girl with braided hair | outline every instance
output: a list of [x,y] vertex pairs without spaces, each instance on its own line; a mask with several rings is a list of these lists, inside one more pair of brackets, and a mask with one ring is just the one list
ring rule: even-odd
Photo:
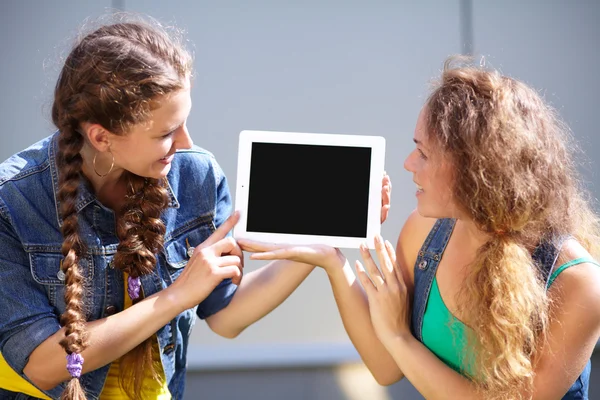
[[598,218],[587,201],[574,164],[567,128],[536,92],[523,83],[487,69],[463,64],[459,59],[448,59],[440,80],[426,102],[418,118],[413,139],[416,146],[404,162],[417,186],[417,208],[403,225],[395,248],[379,237],[375,242],[379,269],[366,248],[360,249],[365,265],[356,263],[360,285],[342,253],[326,246],[276,246],[240,240],[241,249],[254,252],[252,259],[288,259],[320,265],[327,271],[346,330],[377,382],[387,385],[406,377],[426,399],[587,399],[590,373],[590,357],[600,335],[600,241]]
[[283,261],[271,263],[242,278],[243,254],[235,241],[227,235],[239,218],[231,212],[231,199],[225,176],[211,153],[193,145],[185,123],[191,109],[190,86],[193,59],[180,43],[159,26],[143,22],[122,22],[103,26],[79,40],[67,58],[56,85],[51,117],[59,131],[0,164],[0,398],[103,399],[182,399],[184,389],[188,338],[196,317],[205,319],[212,331],[231,339],[282,303],[315,267],[303,263]]

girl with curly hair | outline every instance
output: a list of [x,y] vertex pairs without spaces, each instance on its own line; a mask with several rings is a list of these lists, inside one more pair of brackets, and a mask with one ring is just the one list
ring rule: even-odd
[[396,248],[379,237],[375,240],[379,269],[366,248],[360,250],[366,266],[357,262],[358,276],[365,291],[357,284],[354,273],[340,251],[324,246],[276,246],[239,240],[242,249],[255,252],[254,259],[288,259],[320,265],[327,271],[346,330],[365,363],[379,383],[387,385],[406,377],[426,399],[588,399],[590,358],[600,334],[600,269],[597,260],[600,245],[598,218],[587,201],[574,164],[568,129],[535,91],[523,83],[484,68],[457,65],[452,58],[446,64],[439,82],[421,110],[413,137],[416,147],[405,160],[405,169],[410,172],[416,185],[417,208],[408,218],[399,235]]

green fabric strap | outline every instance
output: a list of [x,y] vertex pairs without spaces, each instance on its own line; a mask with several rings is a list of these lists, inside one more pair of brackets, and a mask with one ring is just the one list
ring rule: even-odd
[[564,270],[572,266],[577,265],[583,263],[589,263],[594,264],[598,266],[600,266],[598,262],[591,258],[587,257],[581,257],[583,258],[578,258],[570,261],[562,265],[553,272],[549,280],[548,287],[549,288],[552,284],[558,275]]

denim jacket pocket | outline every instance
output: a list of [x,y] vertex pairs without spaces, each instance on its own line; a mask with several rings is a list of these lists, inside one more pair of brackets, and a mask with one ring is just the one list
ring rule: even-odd
[[202,243],[214,232],[215,227],[211,216],[203,216],[196,219],[173,231],[165,245],[164,251],[168,269],[170,275],[173,280],[179,276],[182,270],[187,264],[193,252],[194,248]]
[[[30,264],[32,276],[36,282],[44,286],[50,302],[52,306],[56,308],[58,315],[62,314],[66,309],[64,296],[65,290],[65,277],[61,270],[62,253],[58,252],[40,252],[37,251],[29,253]],[[93,281],[94,271],[92,257],[86,256],[79,260],[78,264],[83,278],[84,286],[84,309],[88,318],[93,308],[90,286]]]

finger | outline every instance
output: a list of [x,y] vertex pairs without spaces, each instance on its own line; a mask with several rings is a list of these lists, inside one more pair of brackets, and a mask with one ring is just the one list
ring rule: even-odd
[[250,255],[250,259],[257,260],[265,260],[288,259],[292,259],[296,254],[292,248],[285,248],[279,249],[274,250],[254,253]]
[[240,218],[240,212],[236,210],[236,211],[215,230],[200,246],[202,248],[210,246],[222,239],[226,237],[228,233],[232,230],[239,220]]
[[239,276],[236,276],[232,277],[232,283],[238,286],[240,285],[243,275],[243,262],[242,265],[238,268],[240,272]]
[[241,280],[242,274],[240,270],[237,266],[233,265],[229,266],[224,266],[216,270],[215,274],[221,278],[222,280],[225,279],[232,279],[232,281],[237,280],[238,282]]
[[382,182],[382,194],[385,194],[388,198],[391,191],[391,183],[389,180],[389,179],[384,178]]
[[396,264],[396,253],[394,248],[392,244],[387,240],[385,240],[384,245],[385,243],[385,246],[388,256],[392,262],[392,263]]
[[239,274],[232,277],[232,283],[239,286],[241,282],[243,276],[243,272],[244,264],[243,253],[242,256],[232,255],[225,255],[218,258],[217,265],[221,267],[221,268],[225,267],[229,268],[231,266],[237,266],[238,270],[239,270]]
[[395,277],[394,267],[390,258],[388,252],[381,236],[377,235],[375,237],[375,248],[380,264],[383,275],[385,280],[389,281]]
[[243,251],[252,252],[264,252],[274,250],[283,246],[275,244],[255,241],[246,239],[237,239],[238,244]]
[[390,204],[390,190],[389,186],[384,186],[382,189],[382,206],[385,206]]
[[391,191],[391,179],[389,175],[385,172],[384,171],[384,176],[382,180],[382,186],[389,186],[389,190]]
[[240,267],[243,268],[244,268],[244,255],[242,250],[236,241],[234,239],[235,244],[233,248],[230,252],[227,253],[227,255],[232,255],[237,256],[240,258],[241,262]]
[[[235,252],[239,247],[236,241],[233,237],[225,237],[210,246],[212,251],[218,256],[230,253]],[[241,256],[241,251],[240,254]]]
[[386,220],[389,213],[390,205],[388,204],[386,205],[382,205],[380,219],[380,223],[383,224]]
[[390,199],[390,187],[387,185],[382,187],[382,204],[388,204]]
[[366,292],[369,299],[377,289],[369,277],[367,273],[361,263],[357,260],[355,263],[355,267],[357,271],[358,278]]
[[385,243],[386,249],[391,260],[392,261],[395,274],[397,280],[403,284],[405,283],[404,281],[404,277],[398,263],[397,262],[396,254],[395,250],[390,242],[386,240]]
[[385,174],[382,180],[382,194],[385,194],[388,198],[389,200],[389,196],[391,192],[391,181],[388,175],[386,174]]
[[377,288],[381,287],[384,283],[384,279],[379,270],[377,266],[373,260],[370,254],[369,250],[365,245],[361,244],[360,249],[361,255],[365,263],[366,269],[372,281]]
[[238,267],[242,267],[242,262],[239,256],[229,255],[227,256],[223,256],[216,259],[215,265],[221,267],[225,266],[234,265]]
[[384,176],[382,180],[381,206],[381,210],[380,221],[382,224],[386,220],[389,212],[391,199],[391,182],[389,177],[384,171]]
[[390,194],[391,193],[392,185],[391,179],[389,175],[385,172],[384,171],[384,176],[382,180],[382,186],[386,186],[388,187],[387,190]]

